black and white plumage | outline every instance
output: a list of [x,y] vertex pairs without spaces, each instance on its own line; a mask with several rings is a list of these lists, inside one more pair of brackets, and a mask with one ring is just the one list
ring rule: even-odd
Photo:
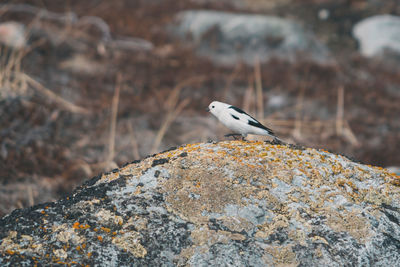
[[234,106],[224,103],[218,101],[214,101],[208,106],[207,110],[216,117],[222,123],[228,128],[234,132],[234,134],[230,134],[226,136],[240,135],[244,138],[249,134],[269,136],[279,140],[275,135],[272,130],[266,127],[254,118],[242,110]]

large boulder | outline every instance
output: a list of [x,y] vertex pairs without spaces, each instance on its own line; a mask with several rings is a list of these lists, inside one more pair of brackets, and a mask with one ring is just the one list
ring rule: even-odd
[[195,45],[196,51],[201,55],[209,58],[216,63],[226,65],[234,65],[238,62],[244,62],[250,64],[254,64],[255,60],[263,62],[275,57],[281,59],[293,61],[299,56],[307,57],[309,59],[324,63],[329,62],[328,49],[323,45],[310,33],[306,31],[297,23],[293,21],[279,17],[247,14],[238,14],[215,11],[201,11],[186,11],[178,13],[177,17],[177,21],[173,28],[173,32],[183,40],[187,41]]
[[354,26],[353,31],[353,36],[358,40],[360,47],[360,52],[365,56],[369,57],[382,55],[385,51],[394,52],[400,54],[400,17],[391,15],[377,15],[365,19],[359,22]]
[[70,264],[108,266],[171,266],[180,265],[203,266],[396,266],[400,261],[400,178],[384,169],[356,163],[344,157],[323,151],[257,142],[226,142],[190,144],[130,164],[90,180],[71,195],[55,202],[15,211],[0,220],[0,266]]

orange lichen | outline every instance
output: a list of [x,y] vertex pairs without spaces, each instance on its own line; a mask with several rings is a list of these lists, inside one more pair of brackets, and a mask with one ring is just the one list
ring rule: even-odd
[[348,195],[352,197],[353,198],[357,198],[358,196],[359,191],[357,187],[356,187],[352,181],[344,179],[338,179],[336,183],[339,187],[347,188],[345,187],[348,186],[351,190],[351,192],[349,192],[346,190]]
[[73,225],[74,230],[75,229],[79,229],[80,227],[79,228],[80,224],[79,222],[75,222]]
[[108,233],[112,230],[110,228],[102,227],[101,226],[101,230],[105,231],[106,232]]
[[142,187],[141,186],[137,186],[136,191],[135,189],[134,195],[139,195],[141,193],[141,189]]
[[86,224],[81,224],[79,227],[82,229],[86,229],[90,228],[90,225]]
[[[208,228],[204,221],[204,211],[224,213],[226,205],[234,205],[240,208],[252,203],[254,198],[267,200],[271,207],[271,213],[283,216],[275,218],[272,225],[258,226],[258,236],[265,237],[273,233],[281,226],[289,227],[293,215],[299,221],[303,220],[301,215],[286,204],[291,202],[304,204],[306,213],[326,213],[331,227],[338,230],[356,231],[360,225],[366,225],[363,220],[353,218],[357,211],[353,214],[341,209],[337,214],[331,209],[338,196],[344,196],[348,202],[357,203],[363,202],[377,205],[391,201],[397,193],[392,193],[393,185],[400,186],[400,177],[379,167],[369,168],[359,164],[350,164],[348,159],[328,153],[324,154],[313,149],[293,150],[286,146],[266,144],[262,142],[221,142],[217,144],[191,144],[145,159],[138,163],[128,165],[115,174],[111,175],[105,174],[99,182],[106,182],[124,174],[130,174],[127,179],[139,179],[144,170],[151,168],[155,159],[169,158],[168,163],[161,168],[170,174],[157,177],[158,189],[165,193],[169,211],[173,212],[194,222],[200,220],[196,230],[200,232],[198,242]],[[88,242],[83,235],[92,234],[82,230],[78,233],[73,229],[94,229],[96,238],[101,242],[111,242],[141,257],[147,253],[140,243],[140,230],[146,228],[147,221],[141,222],[144,218],[138,217],[130,220],[137,228],[138,234],[132,235],[123,218],[108,210],[95,215],[99,218],[97,228],[84,223],[77,222],[67,225],[66,233],[82,237],[81,241],[71,243],[72,249],[76,248],[75,254],[91,257],[93,253],[86,250]],[[238,223],[225,214],[221,220],[226,228],[239,232],[251,225],[247,220]],[[383,187],[366,189],[362,181],[376,177],[386,183]],[[283,202],[273,195],[281,192],[272,188],[282,187],[282,181],[292,188],[285,194],[287,201]],[[307,229],[303,231],[295,229],[290,237],[301,243],[307,242]],[[242,240],[243,236],[220,231],[215,234],[237,240]],[[118,224],[127,231],[111,231]],[[326,243],[318,237],[311,237],[312,242]],[[359,235],[350,233],[361,240],[367,239],[367,235]],[[137,194],[143,193],[143,187],[136,186]],[[63,250],[68,251],[69,245],[64,245]],[[191,193],[195,194],[201,198],[193,198]],[[183,158],[179,156],[183,152],[187,152]],[[39,213],[46,214],[46,208]],[[68,235],[65,242],[71,239]],[[112,210],[118,210],[113,205]],[[51,257],[46,253],[46,258]]]

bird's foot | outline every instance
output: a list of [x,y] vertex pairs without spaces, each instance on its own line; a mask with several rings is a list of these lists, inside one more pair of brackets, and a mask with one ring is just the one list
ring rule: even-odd
[[231,137],[231,136],[235,139],[233,140],[238,140],[238,136],[241,136],[241,134],[238,134],[233,133],[224,135],[226,137]]
[[286,143],[280,139],[276,137],[271,141],[271,144],[278,145],[285,145]]

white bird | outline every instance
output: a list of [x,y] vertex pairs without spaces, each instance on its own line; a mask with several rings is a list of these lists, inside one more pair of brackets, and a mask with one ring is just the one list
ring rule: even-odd
[[218,101],[214,101],[208,106],[207,110],[212,114],[222,123],[228,128],[234,132],[233,134],[229,134],[224,136],[236,136],[241,135],[243,140],[249,134],[261,135],[265,136],[269,136],[280,141],[280,139],[276,137],[272,130],[266,127],[254,118],[242,110],[236,107],[229,104],[223,103]]

